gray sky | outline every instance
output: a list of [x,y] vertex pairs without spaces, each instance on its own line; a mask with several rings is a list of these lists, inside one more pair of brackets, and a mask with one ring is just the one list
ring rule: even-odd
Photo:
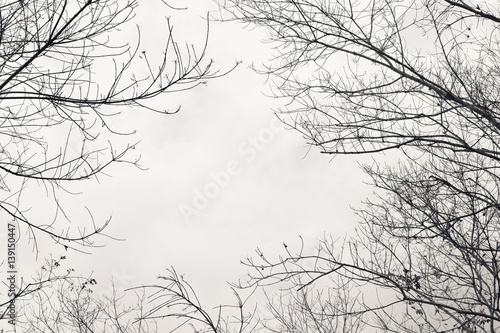
[[[354,158],[331,158],[309,148],[298,132],[279,126],[271,109],[281,102],[265,96],[266,88],[265,77],[258,75],[248,68],[251,62],[258,64],[271,56],[270,47],[260,42],[266,36],[261,32],[244,30],[241,26],[213,23],[211,27],[209,54],[223,70],[238,60],[244,61],[234,72],[197,89],[165,99],[166,105],[182,105],[181,112],[173,116],[145,115],[129,115],[141,141],[138,149],[142,155],[142,164],[150,170],[143,172],[122,166],[100,186],[92,188],[112,199],[103,209],[113,211],[113,221],[108,231],[113,236],[127,238],[124,242],[108,243],[106,247],[88,258],[89,268],[93,266],[98,253],[102,253],[103,267],[109,267],[108,260],[116,266],[116,271],[125,270],[135,277],[134,283],[153,278],[165,268],[173,266],[189,280],[202,295],[206,293],[207,303],[215,305],[225,301],[218,299],[221,294],[232,296],[225,281],[234,281],[247,272],[238,262],[258,248],[270,254],[282,254],[282,241],[298,246],[300,234],[311,247],[326,233],[340,237],[356,223],[357,219],[348,206],[357,205],[366,197],[368,188],[362,184],[362,175]],[[180,24],[176,26],[181,31],[184,25]],[[219,186],[214,179],[219,175]]]
[[[97,221],[114,215],[106,234],[127,240],[121,242],[104,239],[105,247],[93,249],[91,255],[68,253],[68,266],[76,267],[83,276],[92,273],[104,289],[112,276],[124,288],[152,281],[168,267],[173,266],[179,273],[183,273],[210,307],[233,299],[225,281],[234,281],[247,271],[238,261],[249,255],[258,247],[272,256],[282,254],[282,242],[298,247],[300,234],[311,248],[325,233],[341,237],[358,222],[348,205],[357,206],[370,192],[354,158],[338,157],[333,160],[308,147],[298,132],[286,129],[276,121],[272,110],[281,102],[263,95],[267,90],[265,79],[248,68],[251,62],[258,64],[270,57],[270,47],[260,42],[266,36],[259,31],[249,31],[230,23],[213,23],[210,32],[209,57],[215,59],[217,68],[230,68],[237,59],[244,62],[229,75],[184,93],[160,97],[157,102],[173,109],[182,104],[181,112],[170,117],[129,109],[115,121],[120,128],[138,130],[128,141],[141,141],[134,152],[142,156],[141,164],[149,170],[141,171],[124,164],[115,165],[109,172],[112,177],[100,177],[100,185],[94,181],[79,183],[77,188],[85,193],[68,201],[68,208],[78,210],[83,202],[92,210]],[[172,12],[172,22],[180,36],[187,36],[194,44],[203,39],[205,25],[199,17],[212,5],[207,1],[197,1],[180,19]],[[19,264],[26,273],[33,267],[33,257],[25,243],[19,257]],[[151,15],[158,10],[140,5],[143,15]],[[143,34],[146,43],[155,42],[154,34]],[[65,253],[61,247],[55,247],[52,254],[56,257]],[[151,22],[163,23],[159,21],[149,20],[140,24],[147,31]],[[46,241],[40,261],[52,245]]]

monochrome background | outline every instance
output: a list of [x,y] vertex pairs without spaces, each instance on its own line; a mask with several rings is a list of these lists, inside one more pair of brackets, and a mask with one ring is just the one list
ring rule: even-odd
[[[253,255],[257,247],[272,257],[283,254],[283,242],[287,243],[292,251],[300,247],[302,237],[307,248],[312,249],[319,238],[330,235],[337,239],[354,230],[357,219],[351,208],[358,206],[372,191],[363,181],[367,180],[358,167],[359,157],[336,157],[320,154],[319,149],[309,147],[298,132],[280,124],[273,112],[284,102],[273,98],[265,77],[250,69],[273,57],[272,44],[264,43],[265,31],[247,29],[243,26],[232,23],[211,22],[207,56],[215,60],[215,67],[225,71],[241,60],[241,65],[227,75],[191,90],[158,98],[156,102],[170,109],[182,106],[179,113],[168,116],[124,108],[112,123],[122,131],[137,130],[134,135],[122,139],[131,142],[141,141],[134,151],[145,171],[126,164],[116,164],[97,180],[69,185],[79,194],[64,198],[67,211],[85,213],[83,206],[89,207],[97,223],[113,216],[106,234],[120,240],[101,238],[95,244],[105,246],[88,249],[91,255],[66,250],[49,239],[41,238],[44,250],[36,256],[26,234],[22,235],[18,248],[19,275],[27,278],[42,266],[46,257],[67,258],[63,265],[74,268],[82,275],[94,277],[98,282],[97,290],[109,290],[112,278],[118,290],[152,282],[168,268],[173,267],[191,283],[205,304],[212,306],[233,301],[232,291],[227,284],[246,274],[246,269],[239,261]],[[216,16],[216,5],[208,0],[198,0],[189,2],[187,11],[169,11],[176,38],[201,47],[205,39],[207,11]],[[154,50],[155,38],[165,30],[165,7],[160,4],[152,5],[140,3],[136,20],[143,30],[141,37],[145,49]],[[363,162],[371,163],[368,156]]]

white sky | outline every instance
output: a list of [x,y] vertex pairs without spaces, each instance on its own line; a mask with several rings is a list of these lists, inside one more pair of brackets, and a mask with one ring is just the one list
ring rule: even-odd
[[[76,208],[85,202],[99,219],[113,214],[113,219],[106,233],[127,240],[121,242],[102,239],[105,247],[92,250],[92,256],[67,252],[68,261],[63,264],[75,267],[84,275],[93,274],[104,289],[110,277],[128,276],[122,287],[129,287],[152,281],[168,267],[173,266],[189,280],[207,305],[213,306],[233,300],[225,281],[234,281],[247,271],[238,261],[253,253],[256,246],[272,256],[282,254],[282,242],[298,247],[300,234],[310,247],[326,233],[341,237],[358,222],[348,205],[357,206],[372,190],[361,182],[364,178],[354,158],[338,157],[333,160],[314,149],[310,151],[298,132],[291,130],[270,130],[275,119],[271,107],[279,106],[277,101],[263,95],[266,89],[265,77],[255,74],[248,66],[253,61],[257,64],[271,56],[269,46],[260,43],[264,35],[258,31],[251,32],[233,24],[215,24],[211,26],[209,57],[214,58],[219,69],[230,68],[236,59],[244,61],[235,71],[202,87],[177,95],[160,97],[158,102],[175,109],[178,104],[182,105],[181,112],[171,117],[128,109],[119,119],[121,129],[137,129],[136,135],[128,139],[132,142],[142,140],[135,152],[142,155],[142,165],[150,169],[142,172],[128,165],[117,165],[110,170],[111,177],[101,177],[100,185],[94,181],[78,184],[78,189],[85,192],[67,204]],[[191,206],[197,190],[202,191],[212,180],[211,172],[219,173],[227,168],[228,163],[237,164],[238,174],[231,176],[227,185],[196,215],[187,220],[181,215],[179,207],[184,204]],[[204,24],[197,14],[206,12],[210,3],[198,1],[186,14],[190,19],[175,20],[176,16],[171,15],[177,32],[184,33],[194,42],[204,39]],[[18,259],[22,271],[30,271],[34,261],[25,243]],[[44,243],[40,261],[51,247],[50,243]],[[258,149],[252,147],[252,137],[259,136]],[[65,252],[58,246],[53,253],[56,258]],[[158,9],[141,7],[149,16]],[[154,41],[155,34],[143,34],[148,41]],[[140,24],[146,29],[150,21]]]

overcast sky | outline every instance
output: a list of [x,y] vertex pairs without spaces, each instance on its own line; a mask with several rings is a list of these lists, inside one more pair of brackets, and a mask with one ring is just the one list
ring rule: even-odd
[[[123,164],[114,166],[109,172],[110,176],[78,185],[83,194],[67,204],[76,207],[84,203],[93,211],[96,218],[114,217],[106,233],[126,241],[101,240],[105,247],[92,250],[92,256],[67,252],[68,266],[76,267],[82,275],[93,274],[104,289],[112,276],[125,288],[151,281],[166,268],[172,266],[192,283],[209,306],[229,301],[231,293],[225,282],[235,280],[247,271],[238,261],[250,255],[258,247],[271,256],[281,254],[283,241],[298,248],[300,234],[311,248],[325,233],[340,237],[355,226],[357,219],[348,206],[357,206],[372,190],[361,182],[365,178],[359,169],[355,158],[325,156],[310,148],[298,132],[283,128],[272,112],[281,102],[265,96],[268,91],[264,77],[253,72],[248,66],[253,62],[257,65],[271,56],[270,46],[260,42],[265,36],[262,31],[250,31],[231,23],[212,23],[210,33],[209,57],[215,59],[215,66],[223,70],[231,67],[237,59],[243,63],[228,75],[185,93],[160,97],[158,102],[173,109],[182,104],[182,111],[176,115],[166,116],[128,109],[117,119],[117,125],[124,129],[136,129],[137,133],[128,140],[141,142],[133,152],[142,156],[141,164],[149,170],[145,172]],[[205,26],[200,16],[213,6],[207,1],[198,1],[179,20],[172,12],[172,22],[180,36],[188,36],[194,44],[203,40]],[[26,244],[18,260],[26,273],[32,268],[34,258]],[[46,243],[43,248],[51,248],[55,257],[64,254],[64,250]],[[157,13],[157,8],[149,8],[141,4],[142,16]],[[155,42],[156,34],[142,34],[146,42]],[[146,30],[151,21],[139,23]]]

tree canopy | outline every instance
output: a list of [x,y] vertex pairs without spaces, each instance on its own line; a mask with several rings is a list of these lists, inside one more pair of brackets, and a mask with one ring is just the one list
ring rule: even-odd
[[[377,197],[368,199],[357,211],[360,222],[355,236],[337,239],[340,235],[322,240],[314,253],[304,253],[300,247],[286,247],[284,254],[275,259],[262,253],[244,263],[255,270],[240,287],[279,285],[286,291],[277,298],[270,296],[272,315],[266,326],[276,332],[321,332],[325,331],[442,332],[496,332],[500,326],[500,256],[499,109],[500,50],[499,39],[500,7],[490,2],[457,0],[373,1],[337,0],[333,1],[311,0],[229,0],[220,4],[228,19],[267,29],[270,42],[276,43],[274,58],[258,70],[269,76],[276,97],[283,98],[286,106],[278,112],[284,122],[301,132],[307,141],[325,154],[372,154],[374,163],[363,167],[377,189]],[[382,152],[396,151],[382,163]]]
[[[224,307],[218,307],[213,315],[201,305],[192,287],[172,269],[157,284],[133,289],[145,292],[152,305],[139,313],[138,323],[170,318],[180,319],[179,327],[190,326],[193,330],[217,332],[265,330],[275,332],[497,332],[500,328],[500,186],[499,109],[500,53],[499,42],[500,6],[473,0],[374,0],[370,2],[351,0],[228,0],[220,3],[223,19],[266,29],[275,47],[274,59],[256,70],[268,75],[276,97],[283,99],[285,106],[277,112],[284,122],[299,131],[312,146],[329,155],[372,154],[374,163],[362,166],[377,191],[356,211],[360,221],[353,236],[332,235],[320,241],[313,252],[306,251],[303,242],[283,244],[283,253],[273,256],[257,250],[257,256],[243,261],[251,272],[234,284],[235,290],[265,291],[269,302],[267,312],[244,311],[245,302],[238,294],[232,315],[225,317]],[[26,72],[49,88],[67,97],[44,100],[51,108],[36,104],[35,120],[40,112],[57,112],[43,119],[65,119],[86,141],[90,129],[73,108],[86,110],[99,121],[106,118],[94,107],[103,101],[119,104],[136,103],[124,92],[135,92],[135,82],[121,87],[121,78],[129,69],[126,65],[116,72],[116,81],[103,96],[92,88],[61,90],[50,88],[54,81],[49,73],[40,76],[36,70]],[[55,185],[67,178],[88,178],[96,168],[89,167],[90,153],[82,153],[76,164],[55,158],[64,169],[52,169],[48,161],[17,172],[53,175],[44,182]],[[88,1],[78,7],[82,12],[93,6],[107,12],[100,2]],[[160,89],[153,93],[147,89],[138,95],[146,98],[168,90]],[[195,60],[197,78],[209,75]],[[61,81],[76,80],[71,86],[87,85],[72,75]],[[55,16],[54,30],[69,15]],[[160,79],[153,75],[144,79],[156,85]],[[30,81],[24,79],[15,85],[30,87]],[[56,41],[59,35],[49,33],[47,40]],[[33,96],[33,91],[25,87],[24,96]],[[26,4],[11,3],[22,10]],[[31,119],[31,112],[18,119]],[[76,62],[86,72],[85,62]],[[179,65],[177,73],[188,70]],[[87,103],[88,94],[95,101]],[[75,171],[62,172],[71,166]],[[22,154],[12,160],[25,158]]]
[[[61,1],[41,0],[27,1],[4,1],[0,6],[0,110],[2,114],[0,121],[1,147],[0,168],[1,208],[17,223],[28,228],[32,239],[37,234],[49,235],[58,242],[65,242],[65,246],[92,245],[91,236],[101,233],[109,221],[94,223],[91,211],[77,223],[81,231],[69,230],[68,225],[70,219],[57,199],[69,182],[96,179],[111,163],[124,162],[139,165],[128,153],[136,147],[133,141],[123,147],[114,145],[118,137],[130,134],[121,132],[111,122],[121,113],[120,106],[168,114],[175,113],[179,110],[159,109],[153,99],[174,92],[191,89],[223,74],[212,68],[213,61],[205,58],[209,31],[201,32],[205,37],[204,44],[197,46],[177,42],[170,19],[165,19],[163,32],[151,51],[143,42],[142,29],[134,19],[138,4],[135,0],[122,1],[112,0],[67,0]],[[33,188],[41,188],[52,200],[52,215],[44,218],[29,210],[36,206],[31,198],[25,199],[23,194]],[[158,2],[165,13],[176,12],[174,8]],[[46,211],[49,206],[42,205]]]
[[[62,259],[50,260],[32,280],[18,279],[16,255],[20,235],[26,235],[23,241],[32,242],[35,253],[47,257],[37,240],[42,236],[48,237],[68,250],[86,251],[93,246],[96,236],[106,235],[105,230],[111,219],[96,222],[91,209],[83,207],[87,214],[69,214],[61,196],[74,194],[76,186],[68,185],[105,176],[111,164],[128,163],[140,168],[139,160],[129,154],[138,144],[127,137],[130,133],[117,130],[116,120],[124,109],[133,108],[138,112],[154,112],[168,115],[176,113],[179,109],[158,108],[158,98],[169,94],[192,89],[232,70],[234,63],[222,72],[213,68],[213,61],[206,56],[209,27],[200,32],[203,42],[198,46],[174,36],[172,20],[166,17],[161,32],[155,35],[153,48],[143,39],[144,23],[135,19],[139,4],[136,0],[27,0],[0,1],[0,209],[5,220],[3,234],[8,234],[7,260],[0,263],[0,267],[6,275],[7,291],[0,300],[0,322],[15,323],[21,310],[31,314],[22,318],[30,330],[48,329],[61,332],[71,328],[83,333],[87,319],[105,322],[110,318],[119,319],[110,314],[105,318],[96,318],[107,311],[100,302],[85,294],[95,279],[77,277],[70,268],[66,273],[57,269]],[[159,8],[165,15],[181,11],[164,1],[150,1],[147,5]],[[113,299],[105,304],[117,306]]]

